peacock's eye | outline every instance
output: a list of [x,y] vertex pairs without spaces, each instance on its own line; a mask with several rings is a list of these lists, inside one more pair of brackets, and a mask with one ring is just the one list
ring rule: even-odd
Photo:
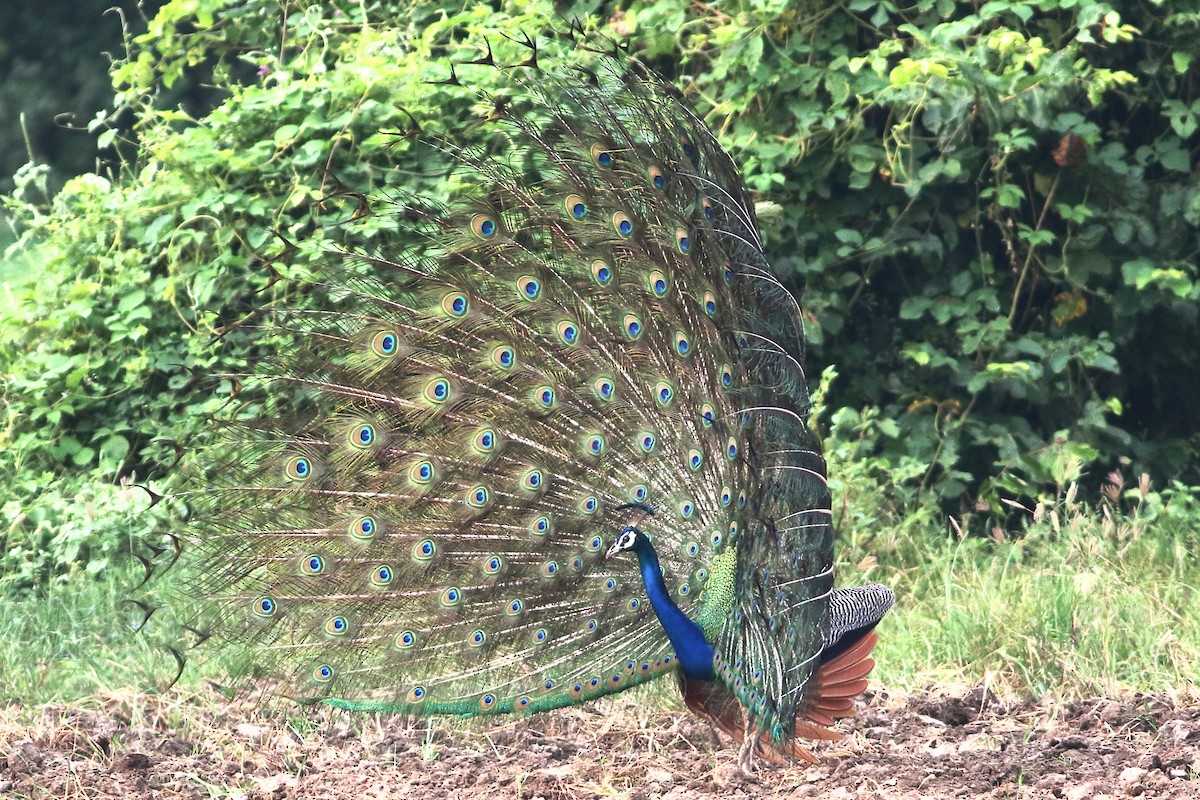
[[683,229],[679,229],[676,233],[676,245],[679,252],[683,254],[689,254],[691,247],[691,238],[687,231]]
[[592,273],[594,281],[601,286],[607,286],[611,282],[613,273],[610,265],[606,262],[602,260],[595,260],[592,265]]
[[585,201],[580,195],[572,194],[565,199],[564,205],[568,213],[575,219],[583,219],[588,214],[588,207]]
[[593,159],[598,166],[607,169],[613,165],[615,158],[612,148],[605,144],[598,142],[591,146],[590,151]]
[[616,212],[612,218],[613,227],[616,232],[621,238],[626,239],[632,237],[634,230],[634,226],[630,217],[623,212]]
[[470,220],[470,229],[473,234],[480,239],[485,240],[490,240],[495,236],[499,229],[497,218],[489,214],[477,214]]

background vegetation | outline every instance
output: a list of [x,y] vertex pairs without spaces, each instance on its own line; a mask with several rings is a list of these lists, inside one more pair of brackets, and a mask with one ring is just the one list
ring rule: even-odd
[[[0,622],[0,642],[28,642],[35,631],[57,631],[42,651],[0,646],[0,671],[15,677],[0,692],[25,699],[128,679],[129,650],[109,655],[120,623],[104,613],[136,570],[116,558],[163,521],[125,486],[137,480],[170,487],[220,401],[212,375],[244,363],[255,351],[253,329],[217,336],[256,303],[306,301],[268,271],[304,268],[305,252],[280,263],[281,239],[311,244],[340,239],[347,210],[324,200],[341,185],[370,192],[397,185],[432,193],[443,188],[410,160],[401,132],[416,118],[429,133],[469,131],[480,110],[440,85],[447,58],[469,59],[486,39],[503,61],[517,51],[499,32],[548,31],[559,13],[591,20],[681,87],[744,168],[778,272],[805,295],[812,380],[824,369],[819,420],[826,437],[848,572],[866,571],[895,585],[904,605],[884,644],[882,680],[905,684],[990,671],[1018,688],[1088,692],[1126,687],[1161,690],[1197,681],[1200,647],[1196,518],[1200,416],[1190,390],[1200,383],[1199,276],[1200,16],[1186,0],[1105,3],[1086,0],[735,2],[707,5],[688,2],[443,4],[345,0],[310,5],[281,0],[170,0],[117,28],[108,106],[80,110],[107,161],[58,185],[81,166],[31,147],[38,162],[19,168],[4,206],[19,242],[7,252],[0,310],[0,486],[0,595],[21,612]],[[464,79],[487,82],[493,71],[466,67]],[[20,83],[12,61],[0,97]],[[541,36],[547,54],[563,43]]]

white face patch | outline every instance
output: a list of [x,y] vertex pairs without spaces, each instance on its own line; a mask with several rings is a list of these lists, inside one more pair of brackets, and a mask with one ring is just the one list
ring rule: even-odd
[[621,533],[606,553],[606,557],[611,557],[620,552],[632,549],[636,541],[637,535],[637,531],[633,529],[627,529]]

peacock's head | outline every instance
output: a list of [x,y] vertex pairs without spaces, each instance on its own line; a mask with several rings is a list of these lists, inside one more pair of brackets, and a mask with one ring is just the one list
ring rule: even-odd
[[610,557],[625,551],[637,551],[650,546],[649,537],[631,524],[622,529],[607,552],[605,557]]

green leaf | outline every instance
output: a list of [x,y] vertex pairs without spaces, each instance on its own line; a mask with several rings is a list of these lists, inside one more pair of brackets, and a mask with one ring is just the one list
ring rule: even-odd
[[135,289],[122,296],[118,303],[118,311],[127,312],[146,303],[147,297],[145,291],[139,289]]
[[920,318],[929,307],[931,302],[928,298],[921,296],[905,298],[900,307],[900,315],[901,319],[914,320]]
[[838,241],[848,244],[859,245],[863,244],[863,238],[861,233],[856,230],[843,228],[833,232]]

